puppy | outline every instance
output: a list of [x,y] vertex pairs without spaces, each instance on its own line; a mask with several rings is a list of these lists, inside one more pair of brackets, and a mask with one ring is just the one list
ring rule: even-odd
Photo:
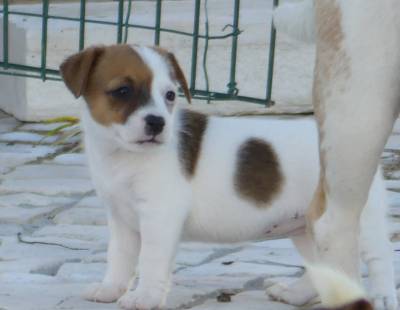
[[[281,120],[218,118],[176,108],[178,86],[190,102],[190,94],[183,74],[173,54],[157,48],[122,45],[89,48],[68,58],[60,67],[65,83],[75,97],[83,97],[87,103],[83,108],[82,123],[92,179],[98,194],[108,207],[108,222],[110,230],[107,271],[104,280],[89,287],[85,299],[101,302],[118,302],[123,309],[145,309],[160,308],[164,305],[178,243],[182,240],[207,241],[223,243],[282,238],[290,237],[307,260],[313,262],[311,244],[305,229],[305,214],[318,180],[319,168],[317,131],[312,120],[285,121]],[[379,170],[375,176],[363,217],[362,238],[371,239],[363,249],[370,268],[379,267],[380,272],[371,281],[383,281],[393,284],[391,252],[385,228],[385,191]],[[269,294],[282,301],[290,297],[293,303],[302,304],[317,294],[307,282],[307,278],[302,278],[291,290],[276,285]],[[128,286],[136,271],[139,276],[137,287],[133,290]]]

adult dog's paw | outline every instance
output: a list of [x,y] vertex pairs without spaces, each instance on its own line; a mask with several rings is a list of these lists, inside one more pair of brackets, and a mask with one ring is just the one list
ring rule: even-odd
[[142,289],[138,289],[134,291],[128,291],[118,300],[118,304],[122,309],[127,310],[143,310],[160,309],[164,306],[165,300],[165,294],[158,290],[154,290],[150,288],[146,290]]
[[122,285],[118,284],[106,283],[91,283],[87,288],[82,295],[83,298],[87,300],[96,302],[109,303],[117,301],[126,291],[126,287]]

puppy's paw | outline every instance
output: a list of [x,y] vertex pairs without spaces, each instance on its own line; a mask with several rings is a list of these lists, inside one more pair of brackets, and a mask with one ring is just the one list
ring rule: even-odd
[[398,308],[398,302],[396,294],[391,294],[387,296],[383,296],[375,295],[377,296],[372,296],[371,301],[373,305],[375,310],[397,310]]
[[270,298],[272,300],[292,305],[297,306],[302,306],[308,303],[315,295],[309,292],[308,288],[305,288],[304,291],[299,290],[298,287],[294,287],[290,285],[281,284],[277,283],[267,288],[266,293]]
[[118,304],[122,309],[127,310],[143,310],[160,309],[164,306],[165,300],[165,294],[164,294],[157,290],[152,290],[151,288],[147,290],[142,289],[138,289],[134,291],[128,291],[118,300]]
[[126,290],[126,286],[118,284],[106,283],[91,283],[82,295],[83,298],[90,301],[108,303],[114,302],[124,294]]

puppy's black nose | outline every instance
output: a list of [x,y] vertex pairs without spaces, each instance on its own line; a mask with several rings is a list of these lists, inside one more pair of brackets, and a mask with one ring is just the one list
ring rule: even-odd
[[165,121],[163,117],[152,115],[150,114],[145,117],[146,126],[145,128],[146,134],[151,135],[157,135],[161,133],[165,125]]

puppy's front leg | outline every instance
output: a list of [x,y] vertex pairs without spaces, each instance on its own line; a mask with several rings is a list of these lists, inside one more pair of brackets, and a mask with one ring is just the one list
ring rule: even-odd
[[101,283],[94,283],[90,285],[83,295],[85,299],[97,302],[106,302],[104,303],[114,302],[126,292],[129,282],[134,273],[137,263],[140,245],[140,241],[139,234],[131,229],[122,219],[110,214],[108,221],[110,232],[110,238],[107,255],[107,268],[105,276]]
[[139,277],[138,287],[133,291],[126,292],[118,301],[119,306],[124,309],[138,309],[142,310],[146,309],[158,309],[164,306],[169,284],[172,267],[181,233],[181,229],[184,221],[182,214],[177,214],[173,212],[167,214],[163,212],[156,214],[160,210],[154,210],[153,214],[148,214],[141,219],[141,248],[138,267]]

